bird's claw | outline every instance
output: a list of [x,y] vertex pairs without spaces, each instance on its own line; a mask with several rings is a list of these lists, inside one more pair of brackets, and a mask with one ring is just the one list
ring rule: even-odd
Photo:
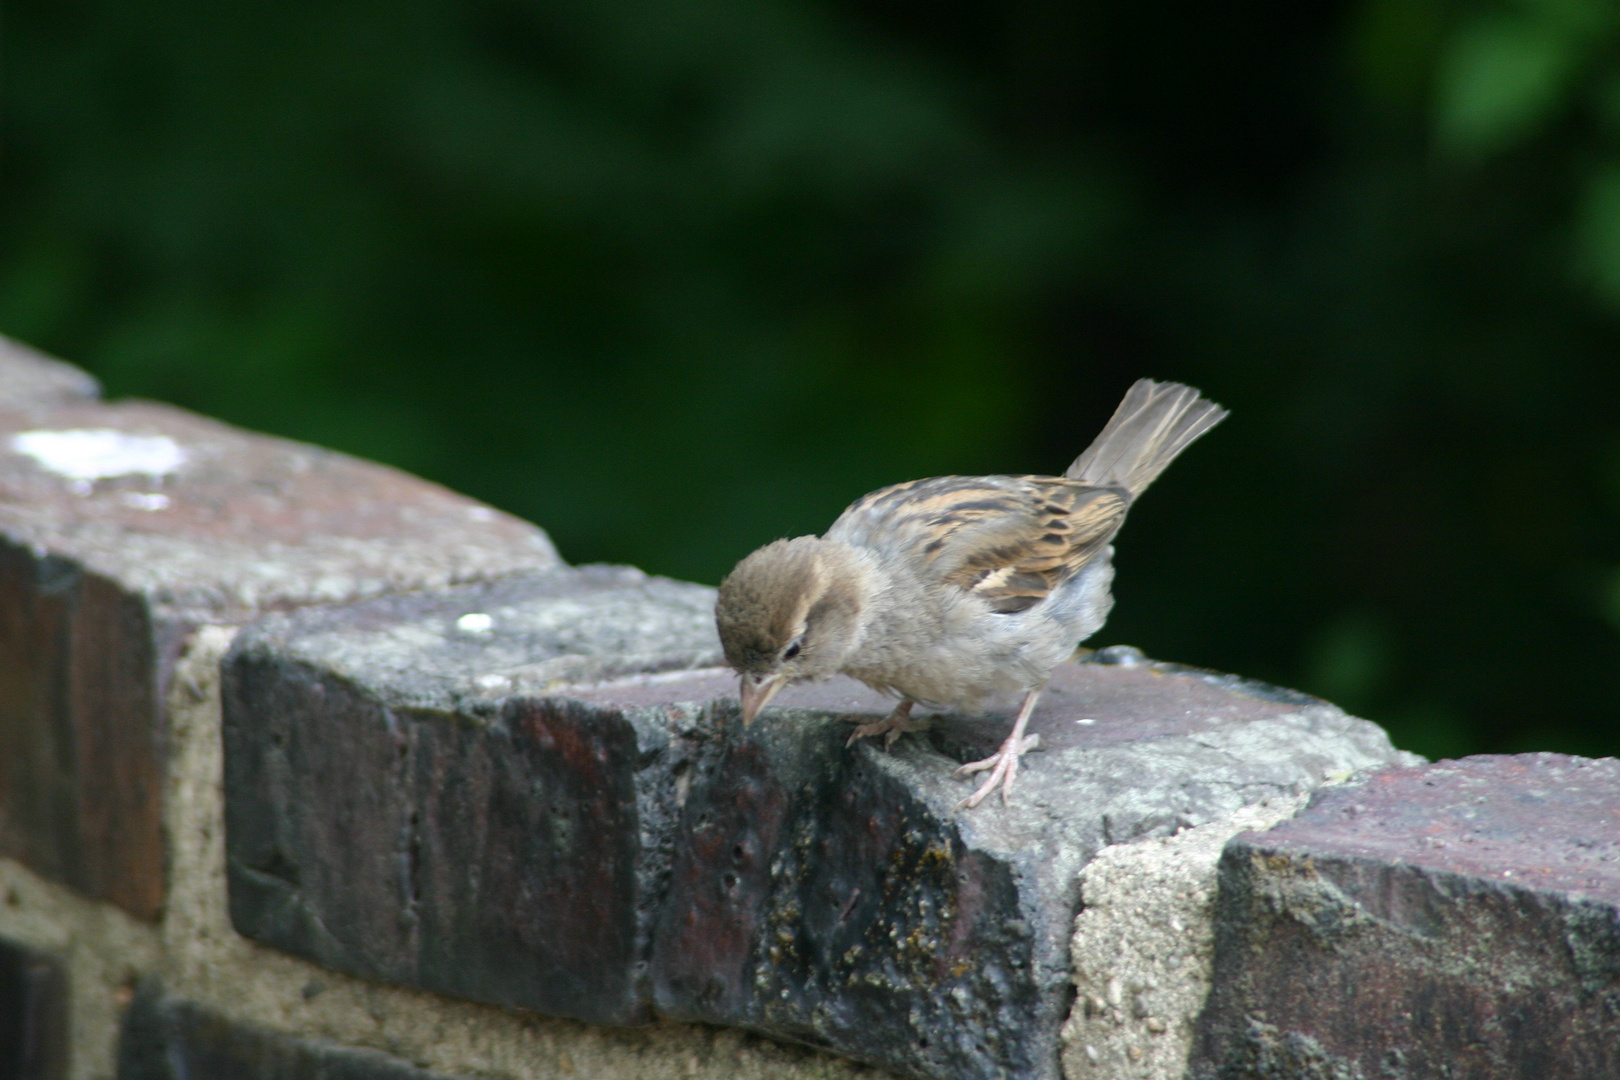
[[861,724],[857,727],[846,743],[846,748],[855,745],[859,740],[880,735],[884,737],[884,750],[888,749],[905,733],[927,731],[931,726],[931,720],[927,718],[912,719],[892,714],[884,720]]
[[[959,778],[981,771],[995,768],[1002,763],[1004,756],[1010,748],[1005,745],[989,758],[963,765],[956,769],[953,775]],[[1036,732],[1024,737],[1014,756],[1040,748],[1040,735]]]
[[973,809],[1000,785],[1003,805],[1006,806],[1018,772],[1018,759],[1024,753],[1040,746],[1040,735],[1036,733],[1025,736],[1015,745],[1010,738],[992,757],[960,766],[953,775],[957,777],[964,777],[980,771],[991,770],[990,775],[979,788],[956,805],[955,810]]

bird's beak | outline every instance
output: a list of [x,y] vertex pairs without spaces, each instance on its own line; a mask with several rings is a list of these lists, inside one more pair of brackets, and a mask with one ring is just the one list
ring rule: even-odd
[[759,712],[787,682],[787,675],[777,674],[761,682],[754,682],[748,675],[741,676],[739,694],[743,721],[745,726],[751,723]]

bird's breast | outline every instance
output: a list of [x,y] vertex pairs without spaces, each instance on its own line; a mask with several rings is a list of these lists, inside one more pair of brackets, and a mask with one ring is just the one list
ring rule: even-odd
[[930,706],[974,709],[988,695],[1020,692],[1045,682],[1052,665],[1067,653],[1059,649],[1054,660],[1047,662],[1051,649],[1041,647],[1041,639],[1055,637],[1050,632],[1036,637],[1007,633],[1006,617],[987,614],[974,619],[947,612],[930,619],[911,618],[870,629],[845,665],[843,672],[882,692],[897,694]]

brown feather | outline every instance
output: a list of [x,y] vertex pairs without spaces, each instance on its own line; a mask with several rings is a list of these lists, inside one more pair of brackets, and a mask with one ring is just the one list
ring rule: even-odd
[[1119,489],[1095,487],[1062,477],[940,477],[905,483],[871,493],[851,506],[828,533],[856,537],[869,530],[880,531],[914,551],[921,566],[942,581],[985,599],[996,613],[1016,613],[1038,604],[1104,549],[1122,522],[1130,499]]

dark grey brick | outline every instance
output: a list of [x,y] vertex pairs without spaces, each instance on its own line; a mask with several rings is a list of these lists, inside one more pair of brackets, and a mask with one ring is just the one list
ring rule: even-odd
[[1377,773],[1352,786],[1324,789],[1301,815],[1266,832],[1240,834],[1227,845],[1220,866],[1214,991],[1203,1015],[1193,1073],[1200,1078],[1302,1080],[1340,1077],[1583,1080],[1620,1076],[1620,761],[1534,754],[1478,757]]
[[903,739],[890,754],[870,746],[845,750],[849,727],[835,712],[805,710],[802,705],[869,713],[881,702],[802,701],[728,740],[724,755],[701,763],[685,805],[675,868],[654,951],[656,1006],[669,1016],[756,1029],[921,1077],[1058,1077],[1059,1030],[1072,1000],[1067,947],[1079,901],[1077,873],[1100,848],[1201,824],[1263,798],[1309,790],[1329,774],[1388,763],[1396,756],[1377,727],[1297,694],[1169,665],[1090,663],[1060,667],[1033,720],[1047,751],[1030,756],[1010,809],[993,802],[961,815],[952,808],[971,786],[949,776],[954,764],[988,754],[1010,726],[1010,709],[984,718],[943,717],[925,739]]
[[240,636],[225,664],[224,701],[230,899],[233,922],[244,935],[347,972],[489,1002],[604,1023],[634,1023],[647,1017],[646,962],[652,924],[667,874],[680,779],[713,743],[713,720],[700,708],[661,703],[639,708],[546,695],[562,678],[598,678],[716,661],[711,592],[616,567],[512,577],[488,586],[388,599],[267,619]]
[[[558,564],[542,531],[398,471],[310,447],[242,432],[170,407],[138,402],[101,405],[69,369],[0,348],[0,852],[95,898],[110,900],[140,918],[156,919],[164,899],[160,806],[166,724],[163,704],[174,659],[196,625],[244,621],[261,611],[462,582]],[[94,477],[83,454],[121,439],[169,440],[144,446],[172,449],[173,467],[123,449],[132,473]]]
[[62,1080],[67,1074],[69,1030],[68,984],[65,966],[59,957],[0,939],[0,1078],[7,1080]]
[[119,1049],[118,1080],[455,1080],[445,1074],[420,1068],[380,1051],[345,1046],[321,1040],[294,1037],[252,1025],[240,1024],[183,999],[164,995],[155,980],[143,984],[125,1018]]

